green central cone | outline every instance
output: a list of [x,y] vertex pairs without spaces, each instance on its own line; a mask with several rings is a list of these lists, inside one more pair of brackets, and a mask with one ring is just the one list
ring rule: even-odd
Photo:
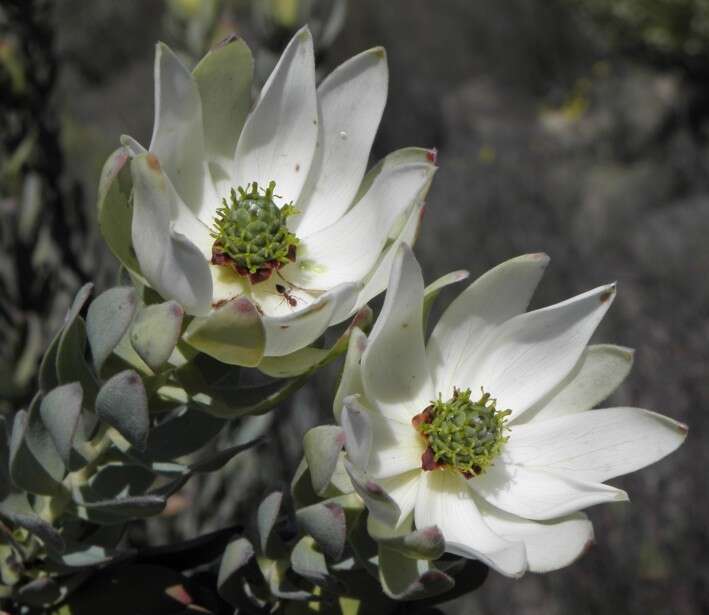
[[229,201],[223,198],[223,204],[218,210],[211,235],[215,240],[212,250],[212,264],[230,267],[240,275],[249,277],[252,283],[260,282],[269,278],[272,272],[295,260],[298,239],[287,227],[287,218],[298,212],[291,202],[279,208],[274,201],[275,182],[271,181],[265,191],[255,182],[246,189],[239,187],[236,191],[232,188]]
[[494,399],[487,393],[483,393],[477,401],[472,401],[470,388],[463,391],[455,389],[452,398],[444,403],[440,398],[429,406],[413,420],[414,425],[427,440],[429,446],[422,458],[423,469],[432,470],[441,467],[451,467],[470,477],[482,474],[491,466],[493,461],[499,454],[508,437],[503,435],[506,428],[507,416],[511,414],[511,410],[498,410]]

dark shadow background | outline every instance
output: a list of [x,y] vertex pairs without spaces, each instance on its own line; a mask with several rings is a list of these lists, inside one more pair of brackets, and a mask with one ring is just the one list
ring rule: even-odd
[[[501,261],[525,252],[546,251],[553,259],[533,305],[552,303],[614,279],[619,283],[618,298],[594,340],[637,348],[635,369],[610,405],[634,405],[658,411],[691,425],[687,443],[670,458],[613,484],[629,491],[632,502],[591,509],[597,544],[576,564],[562,571],[511,581],[493,573],[481,590],[446,607],[448,613],[547,615],[570,613],[697,614],[709,612],[709,498],[707,494],[709,377],[709,117],[706,49],[655,48],[634,34],[592,17],[584,3],[543,0],[352,0],[346,28],[321,60],[324,73],[362,49],[381,44],[387,48],[391,73],[389,101],[373,153],[374,160],[401,146],[438,147],[440,168],[431,191],[417,252],[429,280],[457,268],[468,268],[474,277]],[[61,0],[55,4],[56,44],[61,70],[56,99],[67,177],[78,183],[80,197],[68,201],[68,209],[83,201],[89,222],[79,249],[85,276],[111,285],[112,260],[90,229],[99,168],[124,132],[148,143],[152,124],[152,58],[155,39],[171,39],[162,2],[155,0],[94,1]],[[270,472],[257,463],[240,469],[251,473],[248,493],[264,492],[286,484],[300,454],[300,437],[311,425],[328,420],[336,372],[331,368],[276,414],[268,454],[283,455]],[[206,487],[197,483],[186,494],[191,528],[217,525],[249,507],[245,486],[230,490],[234,477],[224,476]],[[237,2],[221,27],[236,30],[252,43],[256,37],[244,8]],[[177,519],[175,533],[187,532]],[[218,520],[212,518],[218,500]]]

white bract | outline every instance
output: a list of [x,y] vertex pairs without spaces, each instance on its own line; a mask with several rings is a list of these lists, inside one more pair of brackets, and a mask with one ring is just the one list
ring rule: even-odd
[[[421,271],[409,248],[401,247],[395,260],[383,309],[368,339],[361,333],[352,336],[342,384],[334,406],[345,431],[352,481],[370,507],[370,532],[378,537],[437,526],[445,539],[446,551],[482,561],[505,575],[518,576],[529,570],[540,572],[559,568],[573,562],[593,539],[592,525],[580,509],[599,503],[627,500],[627,494],[603,481],[637,470],[662,458],[682,444],[688,428],[674,420],[646,410],[628,407],[591,410],[617,387],[631,369],[632,351],[612,345],[587,346],[588,341],[614,299],[615,285],[603,286],[551,306],[526,313],[528,303],[549,259],[541,253],[511,259],[481,276],[454,300],[433,329],[427,344],[424,337],[424,287]],[[393,518],[372,496],[384,491],[398,506]]]
[[[370,150],[386,101],[388,75],[385,51],[379,47],[365,52],[337,67],[316,89],[312,37],[304,28],[291,40],[251,109],[252,56],[242,41],[235,40],[209,53],[191,73],[170,49],[159,43],[155,61],[155,121],[148,151],[130,137],[123,137],[124,151],[105,172],[110,181],[130,155],[133,205],[130,235],[135,263],[120,246],[120,239],[106,237],[123,262],[166,299],[175,299],[194,317],[183,336],[194,347],[230,364],[257,365],[265,358],[285,357],[313,343],[330,325],[343,321],[385,288],[394,252],[399,244],[413,242],[424,197],[435,170],[433,152],[415,147],[395,152],[365,175]],[[101,225],[105,234],[117,233],[108,222]],[[217,220],[227,220],[220,235]]]

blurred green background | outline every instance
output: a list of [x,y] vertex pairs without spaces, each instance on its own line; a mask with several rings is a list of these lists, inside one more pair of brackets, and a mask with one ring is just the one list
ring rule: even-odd
[[[591,509],[598,543],[576,564],[559,572],[512,581],[493,573],[480,591],[444,607],[448,613],[547,615],[571,613],[709,613],[709,444],[706,435],[709,420],[709,2],[701,0],[351,0],[343,24],[335,1],[314,3],[312,20],[322,75],[362,49],[381,44],[387,48],[391,73],[389,100],[371,159],[406,145],[438,147],[440,169],[432,187],[417,252],[429,281],[451,269],[468,268],[474,277],[502,260],[526,252],[547,251],[553,261],[533,303],[538,307],[615,279],[619,282],[619,297],[595,339],[637,348],[635,370],[609,405],[635,405],[659,411],[691,425],[689,439],[673,457],[614,484],[628,490],[633,502]],[[149,143],[153,109],[152,59],[155,40],[164,40],[194,60],[221,37],[235,31],[257,50],[257,66],[263,80],[292,28],[305,18],[284,1],[150,0],[1,0],[0,15],[0,410],[8,413],[24,404],[32,391],[36,363],[80,282],[93,279],[101,289],[114,284],[116,265],[96,232],[94,205],[100,168],[123,132]],[[328,422],[337,371],[331,366],[284,407],[241,428],[270,431],[269,445],[220,474],[192,484],[173,501],[167,516],[131,533],[132,541],[158,543],[230,524],[251,511],[254,497],[286,485],[301,453],[301,435],[315,423]],[[447,291],[437,310],[458,291]]]

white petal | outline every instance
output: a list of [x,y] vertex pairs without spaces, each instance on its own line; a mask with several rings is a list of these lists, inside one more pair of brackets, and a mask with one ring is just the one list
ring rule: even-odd
[[364,396],[364,391],[361,373],[361,358],[367,344],[367,337],[359,328],[355,327],[352,331],[348,344],[348,348],[339,383],[333,402],[333,411],[336,421],[338,421],[344,406],[344,399],[351,395],[355,395]]
[[603,484],[579,480],[575,478],[509,463],[499,457],[495,464],[482,475],[471,479],[467,482],[481,497],[491,504],[514,515],[529,519],[546,520],[568,514],[599,503],[617,501],[627,501],[627,495],[624,491]]
[[686,426],[660,414],[637,408],[612,408],[594,410],[513,427],[505,450],[511,462],[536,469],[545,470],[587,481],[601,482],[640,469],[661,459],[676,449],[685,439],[687,432]]
[[165,299],[173,299],[179,302],[190,315],[206,314],[209,310],[212,296],[212,286],[208,262],[195,244],[173,227],[173,214],[178,206],[178,198],[166,176],[162,172],[158,159],[152,154],[143,154],[133,159],[131,164],[134,201],[132,225],[132,242],[144,276]]
[[498,407],[512,410],[512,417],[519,416],[562,382],[575,366],[582,354],[590,337],[605,314],[615,295],[615,285],[609,285],[598,288],[552,306],[519,315],[507,321],[496,330],[480,353],[480,364],[459,375],[459,385],[478,390],[482,387],[498,400]]
[[210,270],[213,286],[213,305],[219,305],[243,295],[248,295],[249,289],[249,284],[248,280],[238,274],[228,267],[214,265],[210,265]]
[[[377,263],[369,276],[357,302],[357,305],[364,305],[386,289],[394,258],[401,243],[406,243],[410,248],[414,245],[424,213],[424,205],[425,191],[423,191],[410,211],[403,219],[402,223],[395,222],[389,234],[389,240]],[[365,177],[360,186],[355,202],[367,193],[377,176],[384,170],[413,163],[425,163],[434,164],[435,158],[432,151],[422,148],[408,147],[393,152],[388,155],[370,170]]]
[[629,374],[633,361],[633,350],[626,348],[606,344],[588,346],[572,371],[562,383],[520,417],[514,424],[528,423],[532,420],[538,421],[589,410],[610,396]]
[[193,76],[198,87],[203,111],[204,139],[206,152],[209,159],[224,168],[231,166],[238,138],[251,104],[251,93],[254,64],[251,52],[243,40],[232,36],[225,42],[212,49],[202,58],[193,71]]
[[165,45],[161,43],[156,46],[155,67],[155,116],[150,149],[160,160],[165,173],[173,183],[177,192],[190,209],[207,225],[211,225],[218,202],[205,157],[201,102],[197,86],[191,74],[172,51]]
[[351,481],[351,485],[364,502],[369,511],[369,514],[374,516],[381,522],[392,527],[397,524],[400,518],[400,514],[398,505],[387,493],[382,487],[369,476],[356,468],[345,459],[343,464],[348,475]]
[[435,525],[441,530],[445,539],[447,551],[461,556],[480,560],[504,575],[516,577],[523,574],[527,566],[523,542],[505,540],[490,529],[485,523],[475,503],[473,495],[461,475],[449,470],[438,470],[427,472],[423,472],[415,508],[415,522],[417,529]]
[[290,264],[274,274],[267,280],[251,285],[251,293],[254,300],[259,306],[264,314],[273,317],[288,316],[299,310],[306,308],[317,300],[321,293],[313,292],[300,288],[293,287],[290,283],[291,276],[289,272],[294,265]]
[[[360,185],[354,200],[356,204],[369,190],[377,177],[383,172],[388,170],[393,167],[404,166],[412,163],[427,162],[436,167],[436,161],[437,153],[435,149],[429,149],[417,147],[405,147],[387,154],[384,158],[379,160],[365,175]],[[394,237],[395,233],[389,237]]]
[[420,267],[409,247],[401,245],[392,269],[390,285],[382,310],[369,337],[369,342],[362,359],[362,375],[367,398],[376,403],[384,415],[405,424],[424,409],[433,398],[430,376],[426,367],[422,321],[422,308],[424,285]]
[[143,146],[134,138],[129,135],[121,135],[120,140],[121,144],[125,147],[131,157],[134,157],[147,152],[144,146]]
[[533,522],[509,514],[480,502],[479,507],[484,521],[495,533],[510,541],[523,541],[530,571],[538,573],[554,571],[569,565],[575,561],[593,544],[594,538],[593,526],[584,513],[577,513],[545,522]]
[[479,354],[485,342],[492,334],[497,326],[509,319],[524,312],[538,283],[544,272],[549,260],[545,254],[530,254],[508,260],[492,269],[477,279],[452,302],[441,317],[432,332],[427,347],[427,360],[434,379],[435,390],[446,399],[452,395],[453,387],[462,388],[469,385],[470,375],[480,362]]
[[343,284],[323,294],[314,302],[304,308],[287,315],[277,317],[265,315],[263,321],[266,331],[266,356],[280,356],[294,352],[308,345],[317,339],[328,327],[335,323],[334,316],[343,312],[349,312],[352,308],[360,290],[360,286],[355,284]]
[[338,220],[347,210],[355,197],[366,168],[372,143],[379,124],[387,97],[388,75],[385,51],[381,48],[374,48],[352,58],[337,68],[322,82],[317,91],[320,110],[320,119],[318,144],[312,166],[305,187],[298,203],[298,208],[304,214],[297,224],[298,236],[306,237]]
[[417,205],[411,211],[407,218],[406,222],[399,235],[386,247],[372,273],[366,282],[356,305],[365,305],[387,288],[392,265],[399,247],[403,243],[412,248],[417,235],[423,211],[423,206]]
[[374,437],[369,409],[360,403],[358,396],[350,396],[345,399],[340,421],[345,437],[345,451],[351,464],[361,471],[366,471],[369,461]]
[[420,481],[422,473],[420,469],[416,469],[393,477],[377,480],[378,483],[384,490],[397,504],[401,512],[396,528],[399,530],[410,531],[410,522],[408,526],[405,522],[413,510],[416,503]]
[[384,170],[377,177],[366,195],[336,223],[304,239],[298,253],[298,278],[292,281],[304,288],[326,289],[345,281],[359,281],[365,279],[375,267],[393,226],[403,214],[408,214],[431,182],[435,167],[427,163],[415,163]]
[[303,27],[291,40],[263,88],[254,109],[247,118],[236,148],[236,165],[233,171],[233,181],[236,186],[245,186],[255,181],[264,187],[272,180],[276,182],[276,191],[284,203],[297,201],[307,177],[316,145],[318,124],[312,37],[308,29]]
[[406,423],[387,419],[376,411],[371,411],[370,416],[373,439],[369,459],[368,473],[377,480],[392,477],[411,470],[421,469],[421,457],[425,450],[424,441],[410,422]]

